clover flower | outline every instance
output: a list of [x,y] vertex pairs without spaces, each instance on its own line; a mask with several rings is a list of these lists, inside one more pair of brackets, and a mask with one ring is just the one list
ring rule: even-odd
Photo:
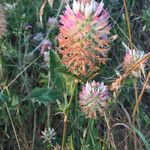
[[108,37],[110,29],[110,26],[108,26],[108,18],[109,18],[107,10],[106,11],[103,7],[104,5],[103,1],[100,3],[98,3],[94,0],[77,0],[79,1],[74,0],[72,8],[67,3],[66,8],[66,9],[63,14],[63,15],[60,16],[60,32],[58,36],[59,46],[59,52],[62,56],[62,63],[68,67],[68,70],[72,72],[77,75],[82,75],[86,76],[89,72],[97,70],[98,66],[102,63],[105,63],[107,59],[107,55],[109,48],[110,50]]
[[25,26],[26,31],[27,30],[30,30],[34,27],[32,25],[28,24],[26,25]]
[[51,143],[53,139],[54,141],[56,133],[52,127],[52,129],[50,128],[47,129],[46,129],[40,133],[42,133],[41,139],[42,138],[44,140],[43,143],[47,143],[45,142]]
[[[126,72],[131,66],[132,68],[133,63],[134,64],[142,58],[143,58],[143,57],[145,54],[145,52],[143,51],[132,49],[134,50],[128,49],[126,52],[125,57],[124,55],[123,67]],[[132,75],[136,77],[137,78],[141,76],[141,74],[142,72],[145,77],[145,62],[141,62],[138,68],[137,69],[132,71]]]
[[33,40],[37,42],[42,42],[40,41],[44,40],[44,34],[40,32],[36,34],[33,38]]
[[4,10],[0,5],[0,39],[5,35],[6,31],[6,18]]
[[54,17],[49,17],[48,20],[48,25],[49,27],[53,26],[57,26],[58,24],[58,22],[56,18]]
[[50,41],[46,39],[42,41],[40,48],[40,53],[43,55],[46,50],[50,50],[52,45],[51,41]]
[[103,82],[101,82],[101,83],[93,81],[94,82],[89,83],[88,81],[82,88],[82,90],[79,95],[80,100],[79,103],[82,110],[87,116],[87,118],[96,118],[96,114],[97,110],[101,115],[104,115],[105,111],[106,107],[107,109],[109,96],[108,90],[106,84],[105,86]]

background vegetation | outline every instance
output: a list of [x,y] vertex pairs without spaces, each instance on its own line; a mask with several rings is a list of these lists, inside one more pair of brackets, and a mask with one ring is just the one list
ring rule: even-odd
[[[20,0],[16,1],[2,0],[0,4],[6,8],[7,31],[4,37],[0,39],[0,87],[1,91],[0,96],[0,150],[17,150],[19,146],[21,150],[29,150],[33,149],[38,150],[54,149],[59,150],[61,145],[64,125],[64,116],[65,104],[62,97],[66,94],[68,99],[71,95],[71,87],[74,77],[69,74],[65,74],[63,69],[60,71],[56,69],[61,66],[58,56],[55,52],[55,48],[58,44],[56,37],[60,31],[56,24],[48,25],[48,17],[55,17],[58,21],[64,7],[59,0],[55,0],[52,9],[47,2],[42,16],[43,24],[41,24],[39,14],[43,1],[38,0]],[[123,84],[122,82],[120,92],[117,98],[113,97],[113,92],[111,93],[113,98],[108,114],[108,118],[99,117],[94,123],[88,121],[80,109],[74,113],[74,109],[75,104],[71,106],[70,116],[68,126],[66,144],[66,149],[71,150],[96,150],[100,149],[107,150],[115,149],[120,150],[130,150],[137,149],[142,150],[149,149],[150,137],[150,82],[148,82],[144,91],[141,102],[139,106],[135,117],[134,124],[132,124],[132,113],[136,103],[135,91],[140,95],[145,80],[141,79],[136,81],[130,75]],[[117,35],[118,39],[111,43],[111,49],[109,55],[109,62],[101,67],[101,74],[93,78],[97,81],[103,81],[109,85],[123,72],[120,69],[125,53],[125,49],[121,42],[128,44],[128,29],[126,20],[123,0],[104,0],[105,5],[108,9],[111,17],[109,21],[112,28],[111,35]],[[146,0],[142,1],[138,0],[128,0],[127,3],[132,35],[132,41],[136,47],[146,53],[150,52],[150,1]],[[46,36],[52,42],[50,54],[50,66],[45,63],[39,49],[41,42]],[[54,129],[56,133],[55,138],[49,142],[43,143],[42,132],[49,127]],[[146,70],[146,75],[148,75],[150,64],[148,59]],[[77,91],[81,91],[81,84],[79,84]],[[78,95],[74,95],[74,99],[78,99]]]

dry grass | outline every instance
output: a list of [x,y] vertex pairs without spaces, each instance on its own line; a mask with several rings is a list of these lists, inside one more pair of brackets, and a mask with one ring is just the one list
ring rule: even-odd
[[5,35],[6,31],[6,18],[4,10],[1,5],[0,8],[0,38],[1,38]]

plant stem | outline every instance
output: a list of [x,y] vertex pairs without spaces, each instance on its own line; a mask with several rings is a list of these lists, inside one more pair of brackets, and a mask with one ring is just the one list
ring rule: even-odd
[[129,16],[127,7],[126,0],[122,0],[124,1],[124,4],[126,16],[127,25],[128,29],[128,33],[130,45],[131,51],[133,49],[132,46],[132,37],[130,23]]
[[33,64],[42,56],[40,55],[28,65],[13,79],[1,92],[2,93],[7,89],[8,89],[9,86],[17,80],[15,79],[18,79],[22,74],[24,72]]
[[132,114],[132,117],[134,117],[140,103],[145,90],[145,89],[150,77],[150,70],[147,77],[147,78],[142,89],[142,91],[137,101]]
[[32,144],[32,150],[34,150],[35,137],[36,133],[37,121],[36,123],[37,117],[37,111],[35,107],[34,110],[34,126],[33,131]]
[[113,134],[111,132],[111,128],[109,124],[109,120],[107,116],[106,115],[105,113],[104,115],[105,119],[108,130],[108,136],[110,137],[108,137],[110,141],[111,145],[114,150],[117,150],[115,143]]
[[[47,106],[47,128],[51,128],[50,127],[51,113],[51,105],[49,103]],[[51,74],[50,67],[50,63],[49,61],[49,65],[48,76],[48,81],[47,88],[49,88],[51,83]],[[49,57],[50,57],[50,56],[49,55]]]
[[90,139],[93,146],[93,148],[95,148],[95,144],[92,131],[93,131],[94,121],[94,119],[92,117],[90,120],[89,118],[88,127],[89,135],[89,139]]
[[10,113],[9,109],[6,102],[5,103],[6,109],[10,120],[11,122],[12,127],[14,132],[17,143],[18,147],[19,150],[21,150],[21,149],[17,135],[15,127],[11,116]]
[[69,112],[71,105],[72,104],[76,89],[77,84],[78,83],[74,82],[71,95],[70,100],[64,114],[64,125],[63,132],[62,145],[62,150],[65,150],[65,145],[66,135],[67,129],[67,125],[69,114]]
[[[137,83],[137,79],[135,79],[134,82],[135,96],[136,103],[137,103],[138,95]],[[134,149],[136,150],[137,148],[137,139],[136,132],[133,132],[134,136]],[[132,119],[132,125],[135,126],[136,122],[136,120],[134,116]]]
[[66,149],[65,148],[65,143],[66,135],[67,127],[68,115],[66,113],[64,116],[64,123],[63,132],[62,145],[62,150]]

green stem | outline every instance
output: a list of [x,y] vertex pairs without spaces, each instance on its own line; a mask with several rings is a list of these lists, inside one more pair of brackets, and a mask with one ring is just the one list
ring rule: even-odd
[[[51,106],[50,102],[47,106],[47,128],[50,128],[51,114]],[[48,81],[47,88],[49,88],[51,84],[51,71],[50,67],[51,67],[50,61],[49,60],[48,73]],[[50,51],[49,53],[49,58],[50,56]]]
[[128,10],[126,0],[123,0],[124,4],[125,12],[126,16],[126,20],[128,29],[128,33],[130,45],[131,51],[133,49],[132,44],[132,36],[131,31],[130,22]]
[[5,103],[6,109],[10,120],[11,122],[12,127],[14,132],[17,143],[18,149],[21,150],[20,143],[19,145],[19,140],[17,136],[16,130],[11,116],[9,109],[6,102]]
[[36,131],[37,125],[37,120],[36,122],[37,118],[37,111],[35,107],[34,109],[34,124],[33,131],[32,144],[32,150],[34,150],[35,144]]
[[94,148],[95,148],[95,144],[92,132],[93,131],[94,121],[94,120],[95,119],[91,118],[88,123],[89,137],[91,140],[93,147]]
[[71,95],[70,100],[64,114],[64,125],[63,132],[62,145],[62,150],[65,150],[65,142],[66,138],[67,124],[69,115],[69,111],[71,107],[74,97],[76,90],[77,83],[74,83],[73,86]]
[[63,132],[62,145],[62,150],[65,150],[65,143],[66,135],[67,127],[68,115],[66,113],[64,116],[64,125]]
[[104,115],[105,119],[108,130],[108,134],[111,145],[114,150],[117,150],[114,140],[114,137],[112,133],[111,132],[111,128],[109,124],[109,119],[105,113]]
[[[51,104],[48,104],[47,107],[47,127],[50,128],[50,124],[51,116]],[[50,87],[51,77],[50,67],[49,66],[48,77],[48,83],[47,88],[49,88]]]

